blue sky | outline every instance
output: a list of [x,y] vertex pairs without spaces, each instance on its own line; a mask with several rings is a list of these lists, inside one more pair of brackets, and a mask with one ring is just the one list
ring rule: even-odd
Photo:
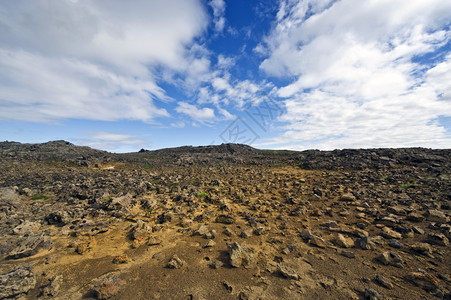
[[435,0],[300,0],[261,1],[185,0],[94,1],[80,0],[0,1],[0,140],[35,142],[63,139],[73,143],[116,152],[124,152],[187,145],[203,145],[237,142],[247,143],[258,148],[287,149],[325,149],[392,147],[410,147],[451,148],[451,1]]

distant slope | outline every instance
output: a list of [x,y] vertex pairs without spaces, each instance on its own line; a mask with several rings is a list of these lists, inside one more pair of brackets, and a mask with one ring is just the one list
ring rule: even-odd
[[153,166],[181,166],[204,165],[218,166],[224,164],[272,165],[294,165],[304,169],[354,169],[377,168],[388,168],[400,165],[420,166],[435,169],[440,172],[451,166],[451,149],[400,148],[394,149],[390,148],[384,149],[348,149],[329,151],[310,150],[302,151],[272,150],[259,150],[247,145],[239,144],[226,144],[194,147],[188,146],[155,150],[142,150],[138,152],[130,153],[116,154],[81,146],[77,146],[65,141],[52,141],[47,143],[37,144],[25,144],[14,142],[0,142],[0,159],[49,160],[65,161],[88,165],[100,162],[128,162]]

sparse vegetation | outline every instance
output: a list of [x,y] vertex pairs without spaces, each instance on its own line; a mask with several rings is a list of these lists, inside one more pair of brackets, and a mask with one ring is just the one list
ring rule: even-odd
[[400,187],[405,189],[409,188],[417,186],[416,185],[416,183],[414,182],[409,182],[407,183],[401,184]]
[[36,195],[31,198],[31,200],[40,200],[42,199],[47,200],[49,197],[45,195],[41,195],[43,194],[39,195]]

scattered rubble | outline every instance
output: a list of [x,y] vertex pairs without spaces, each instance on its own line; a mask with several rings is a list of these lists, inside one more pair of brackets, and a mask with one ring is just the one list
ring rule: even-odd
[[62,140],[41,144],[0,142],[0,298],[35,299],[39,297],[65,299],[148,299],[150,295],[158,299],[277,299],[354,299],[451,298],[450,264],[451,210],[451,151],[416,148],[402,149],[352,149],[329,151],[284,151],[258,150],[245,145],[225,144],[219,146],[187,147],[122,154],[114,154],[73,145]]

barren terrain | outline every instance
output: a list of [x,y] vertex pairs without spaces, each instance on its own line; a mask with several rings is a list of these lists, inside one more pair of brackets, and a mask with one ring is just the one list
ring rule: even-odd
[[380,149],[302,152],[261,150],[235,144],[200,147],[185,147],[125,154],[113,154],[57,141],[43,144],[0,143],[0,298],[41,299],[377,299],[451,299],[451,254],[449,242],[451,235],[451,150],[412,149]]

